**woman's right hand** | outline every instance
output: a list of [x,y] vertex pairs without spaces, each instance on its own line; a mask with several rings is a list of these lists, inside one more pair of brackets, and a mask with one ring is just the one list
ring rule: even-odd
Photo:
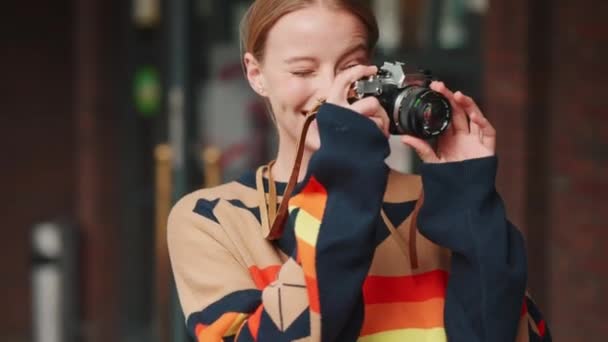
[[329,91],[326,102],[341,106],[350,109],[367,117],[373,121],[387,138],[389,134],[389,118],[386,112],[379,102],[377,98],[372,96],[361,99],[354,102],[352,104],[348,102],[348,95],[351,89],[353,83],[362,78],[371,76],[377,74],[378,68],[375,66],[356,65],[343,71],[337,75]]

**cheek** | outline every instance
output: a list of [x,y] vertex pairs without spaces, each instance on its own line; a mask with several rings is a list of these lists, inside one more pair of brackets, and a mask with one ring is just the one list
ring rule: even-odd
[[[282,132],[283,137],[287,137],[295,143],[299,137],[304,123],[304,118],[300,112],[310,108],[311,98],[314,94],[314,82],[310,79],[302,78],[286,77],[281,79],[276,78],[272,80],[272,88],[269,89],[269,97],[279,130]],[[309,129],[306,140],[306,146],[308,150],[316,150],[319,145],[318,131],[315,122]]]
[[276,87],[273,87],[275,101],[280,107],[282,112],[283,111],[301,110],[303,106],[305,106],[313,90],[310,82],[304,79],[290,78],[286,78],[276,83]]

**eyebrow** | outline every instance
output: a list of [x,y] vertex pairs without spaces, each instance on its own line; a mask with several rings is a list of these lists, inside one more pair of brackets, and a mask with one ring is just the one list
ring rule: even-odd
[[[339,59],[339,61],[341,61],[346,57],[360,50],[367,51],[367,45],[363,43],[359,43],[350,48],[344,53],[342,55]],[[305,61],[310,62],[316,62],[318,58],[307,56],[294,56],[296,57],[292,57],[285,60],[285,63],[289,64],[293,64],[299,62]]]
[[290,64],[295,64],[293,63],[304,61],[308,61],[315,62],[317,59],[313,57],[299,56],[295,56],[297,57],[292,57],[285,60],[285,63]]
[[360,50],[362,50],[367,53],[367,44],[362,43],[358,43],[348,50],[340,57],[339,61],[341,61],[345,58],[351,55]]

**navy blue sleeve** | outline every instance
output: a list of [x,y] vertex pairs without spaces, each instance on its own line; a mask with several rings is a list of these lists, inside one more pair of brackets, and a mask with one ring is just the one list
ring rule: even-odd
[[389,170],[384,161],[390,152],[387,139],[371,120],[349,109],[326,103],[320,108],[317,119],[322,147],[311,158],[305,182],[308,183],[313,176],[326,190],[327,197],[316,244],[316,267],[321,315],[322,341],[354,341],[358,338],[364,317],[364,305],[362,287],[369,271],[376,247],[374,243],[375,232],[380,218],[380,212]]
[[504,204],[495,188],[495,178],[497,167],[496,156],[459,162],[438,164],[424,164],[421,169],[424,194],[424,202],[418,215],[418,226],[421,233],[432,241],[453,251],[445,307],[445,325],[449,341],[474,341],[511,342],[515,341],[527,280],[527,263],[523,238],[519,230],[507,220]]

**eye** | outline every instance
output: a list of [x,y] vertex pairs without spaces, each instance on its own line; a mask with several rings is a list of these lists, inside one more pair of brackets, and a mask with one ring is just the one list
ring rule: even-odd
[[340,71],[343,71],[359,65],[362,63],[358,62],[350,62],[352,63],[347,63],[345,66],[340,69]]
[[291,74],[297,77],[307,77],[313,75],[314,71],[312,70],[298,70],[296,71],[292,71]]

